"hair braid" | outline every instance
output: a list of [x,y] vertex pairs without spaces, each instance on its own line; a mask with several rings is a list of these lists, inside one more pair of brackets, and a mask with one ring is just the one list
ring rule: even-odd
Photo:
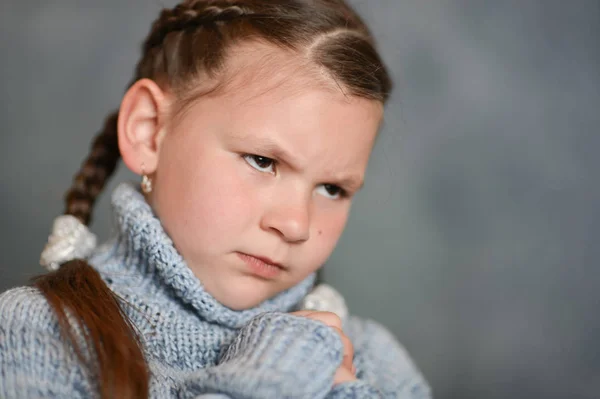
[[[148,369],[137,332],[123,311],[121,301],[106,285],[98,272],[83,259],[74,259],[61,265],[59,270],[34,279],[33,283],[44,295],[55,313],[64,337],[73,347],[81,362],[87,363],[83,348],[77,342],[75,330],[85,330],[85,349],[89,349],[97,356],[98,367],[89,365],[93,378],[97,379],[101,399],[117,397],[125,399],[144,398],[148,396]],[[108,116],[102,130],[93,141],[89,155],[76,175],[73,184],[65,196],[66,208],[65,213],[76,217],[86,224],[90,223],[93,204],[114,171],[120,158],[117,131],[118,111]],[[67,311],[73,315],[75,322],[71,324],[66,315]],[[112,320],[112,323],[100,323],[99,319]],[[122,368],[114,368],[117,364]]]
[[[241,1],[234,2],[226,0],[217,1],[193,0],[184,2],[171,9],[164,9],[152,25],[150,32],[142,46],[142,56],[135,70],[135,75],[131,85],[141,78],[149,78],[159,82],[163,81],[169,87],[173,89],[179,86],[176,82],[181,78],[189,76],[193,69],[193,65],[204,63],[207,71],[218,65],[222,60],[220,49],[223,49],[223,32],[219,28],[227,22],[234,21],[241,21],[246,17],[253,16],[257,14]],[[193,45],[199,42],[204,43],[204,49],[199,51]],[[202,34],[208,35],[199,39]]]
[[245,16],[250,15],[250,11],[246,8],[238,5],[230,5],[222,7],[215,5],[207,5],[206,2],[197,1],[185,4],[181,4],[172,9],[166,9],[162,11],[159,17],[153,25],[151,33],[143,45],[143,50],[145,54],[155,47],[160,45],[168,34],[172,32],[194,30],[201,26],[209,27],[223,22],[230,21]]
[[107,181],[114,171],[120,158],[120,154],[118,146],[117,128],[118,112],[115,112],[108,116],[101,132],[97,135],[92,144],[90,153],[77,174],[71,187],[67,192],[65,196],[66,207],[65,214],[73,215],[85,224],[89,224],[94,203]]

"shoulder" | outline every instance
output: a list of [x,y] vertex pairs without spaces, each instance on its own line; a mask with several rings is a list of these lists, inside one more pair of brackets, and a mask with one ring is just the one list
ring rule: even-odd
[[350,316],[346,321],[345,327],[346,333],[352,341],[356,350],[368,350],[384,356],[388,353],[396,358],[396,360],[401,360],[407,363],[413,363],[408,352],[404,347],[388,329],[382,324],[371,319],[354,316]]
[[59,328],[57,320],[50,305],[40,291],[32,287],[19,287],[11,289],[0,294],[0,329],[5,331],[18,330],[24,328],[31,330],[41,329],[49,333],[59,333]]
[[61,338],[60,327],[51,307],[39,290],[31,287],[19,287],[0,294],[0,377],[0,397],[7,398],[30,397],[85,397],[90,391],[90,385],[74,351],[67,347]]
[[368,339],[369,335],[374,334],[378,337],[388,340],[396,341],[394,336],[387,328],[377,321],[367,318],[350,315],[346,321],[346,327],[349,333],[355,335],[352,337],[358,340],[363,340]]
[[359,379],[369,382],[385,393],[394,397],[401,392],[411,398],[431,398],[430,388],[417,366],[406,349],[386,327],[373,320],[350,316],[346,321],[345,329],[354,346],[355,354],[354,362],[357,369],[357,375]]

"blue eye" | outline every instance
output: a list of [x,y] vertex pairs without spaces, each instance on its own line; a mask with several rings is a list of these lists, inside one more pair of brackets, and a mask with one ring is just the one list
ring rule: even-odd
[[345,190],[338,186],[331,184],[322,184],[317,188],[317,192],[322,195],[328,198],[333,199],[338,199],[342,198],[346,196],[346,194]]
[[269,173],[275,173],[275,161],[270,158],[252,154],[247,154],[242,156],[247,163],[255,169],[262,172]]

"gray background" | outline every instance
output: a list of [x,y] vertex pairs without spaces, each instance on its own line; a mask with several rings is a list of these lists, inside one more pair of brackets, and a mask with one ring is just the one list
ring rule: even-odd
[[[346,295],[353,312],[368,315],[390,327],[412,354],[434,388],[436,398],[600,398],[600,325],[599,306],[600,250],[595,244],[600,232],[598,169],[600,81],[600,5],[599,1],[397,0],[353,1],[371,25],[398,85],[369,169],[366,188],[357,199],[348,228],[323,275]],[[42,269],[36,264],[54,216],[62,212],[62,196],[105,115],[118,105],[139,53],[138,48],[161,4],[158,0],[48,1],[1,0],[0,9],[0,121],[3,131],[0,137],[0,291],[22,283]],[[104,238],[109,230],[108,195],[102,197],[93,228]],[[109,189],[119,180],[133,177],[121,168]]]

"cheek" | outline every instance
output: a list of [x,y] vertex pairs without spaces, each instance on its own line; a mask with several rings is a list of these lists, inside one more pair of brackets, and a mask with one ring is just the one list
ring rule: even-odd
[[199,151],[190,156],[179,156],[158,169],[160,175],[157,176],[157,207],[165,228],[182,252],[212,251],[227,245],[231,242],[231,237],[235,237],[245,230],[252,219],[251,210],[258,208],[253,205],[253,198],[248,194],[253,192],[246,187],[248,183],[243,180],[239,170],[239,166],[231,156],[214,151]]
[[316,218],[314,230],[314,239],[311,252],[314,254],[314,262],[321,266],[331,254],[337,243],[345,227],[347,219],[348,213],[347,211],[337,211],[335,212],[323,213]]
[[[240,232],[251,218],[250,211],[252,207],[250,198],[244,193],[243,182],[237,180],[233,174],[222,168],[214,171],[215,173],[210,175],[200,174],[195,182],[189,185],[189,200],[186,207],[189,211],[190,217],[190,222],[199,233],[207,237],[206,244],[216,244],[226,236]],[[224,175],[228,178],[220,177]]]

